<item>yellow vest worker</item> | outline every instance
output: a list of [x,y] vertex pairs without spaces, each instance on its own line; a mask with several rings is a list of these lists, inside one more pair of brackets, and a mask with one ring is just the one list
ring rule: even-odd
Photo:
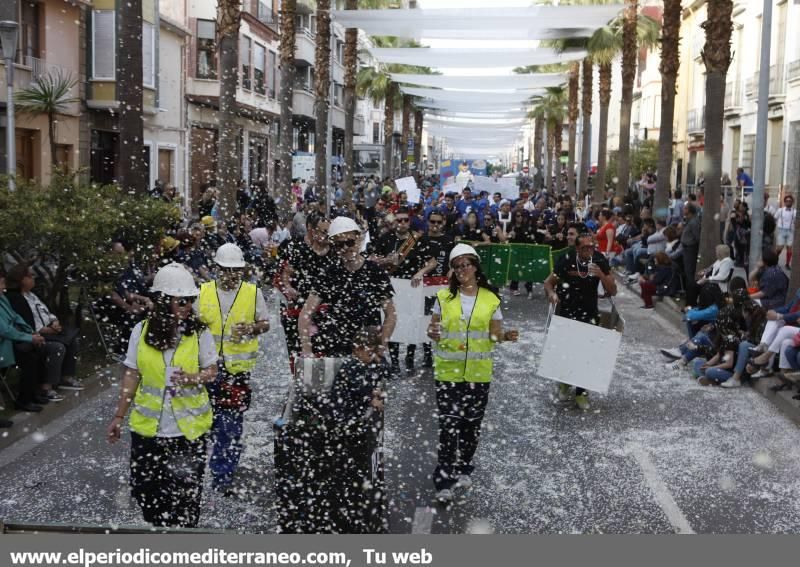
[[257,337],[252,336],[247,339],[234,340],[233,327],[238,324],[254,324],[256,319],[256,301],[258,289],[254,284],[244,282],[240,283],[233,305],[227,313],[223,313],[217,291],[217,283],[213,281],[202,284],[200,292],[199,303],[199,314],[201,319],[209,328],[214,338],[223,366],[229,374],[238,374],[251,371],[255,366],[258,358],[259,344]]

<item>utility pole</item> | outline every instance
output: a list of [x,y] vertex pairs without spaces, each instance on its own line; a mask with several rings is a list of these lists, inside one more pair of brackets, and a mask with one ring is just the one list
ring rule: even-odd
[[754,157],[753,181],[754,185],[751,203],[751,234],[749,264],[750,269],[754,268],[761,256],[763,238],[764,202],[766,171],[767,143],[768,109],[771,34],[772,6],[772,0],[764,0],[763,4],[759,79],[758,86],[756,138]]

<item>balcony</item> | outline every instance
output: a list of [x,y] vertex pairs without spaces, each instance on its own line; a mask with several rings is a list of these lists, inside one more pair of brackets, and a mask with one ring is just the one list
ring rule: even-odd
[[252,0],[247,10],[247,12],[256,18],[261,23],[268,26],[277,31],[279,28],[279,14],[271,9],[271,3],[268,3],[262,0]]
[[769,70],[769,96],[772,97],[781,96],[779,97],[785,96],[786,89],[785,86],[786,84],[784,78],[784,67],[783,63],[772,65]]
[[308,28],[298,28],[296,31],[295,56],[295,65],[308,65],[313,66],[315,62],[315,35]]
[[315,96],[314,96],[313,91],[304,87],[299,87],[296,83],[293,98],[293,109],[292,111],[294,115],[300,115],[312,118],[315,118],[314,105]]
[[740,82],[736,82],[732,82],[726,83],[724,106],[725,109],[742,107],[742,96]]
[[757,73],[745,80],[745,93],[749,101],[750,100],[756,100],[758,96],[758,75]]
[[356,115],[354,121],[354,136],[365,136],[365,117],[362,115]]
[[787,81],[791,81],[795,80],[800,79],[800,60],[796,60],[791,62],[787,65],[786,76]]
[[703,107],[697,109],[693,109],[688,112],[687,119],[687,132],[691,134],[700,134],[704,133],[705,125],[705,108]]

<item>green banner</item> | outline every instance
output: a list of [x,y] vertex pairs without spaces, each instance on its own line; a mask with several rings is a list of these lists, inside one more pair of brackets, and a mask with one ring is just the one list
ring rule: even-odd
[[540,283],[544,281],[552,271],[554,259],[567,251],[566,249],[552,252],[550,246],[534,244],[480,244],[472,243],[479,255],[482,270],[493,285],[504,286],[510,281],[535,282]]

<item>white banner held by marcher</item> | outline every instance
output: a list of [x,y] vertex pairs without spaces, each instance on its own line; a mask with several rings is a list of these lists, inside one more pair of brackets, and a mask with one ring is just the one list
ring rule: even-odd
[[411,279],[391,278],[391,283],[395,293],[393,300],[395,304],[404,307],[397,310],[397,322],[391,338],[392,342],[408,344],[418,344],[429,341],[426,335],[427,324],[424,312],[424,299],[428,292],[422,285],[415,288],[411,286]]
[[621,340],[621,334],[615,331],[553,315],[549,319],[542,353],[537,373],[541,377],[605,394],[608,390],[611,382]]
[[519,198],[519,189],[516,184],[516,180],[512,178],[504,178],[494,179],[491,177],[484,177],[476,176],[473,183],[473,192],[487,191],[491,195],[499,191],[504,199],[514,200]]
[[394,180],[397,188],[398,192],[406,192],[408,204],[418,204],[420,200],[421,194],[420,190],[416,184],[414,178],[410,176]]

